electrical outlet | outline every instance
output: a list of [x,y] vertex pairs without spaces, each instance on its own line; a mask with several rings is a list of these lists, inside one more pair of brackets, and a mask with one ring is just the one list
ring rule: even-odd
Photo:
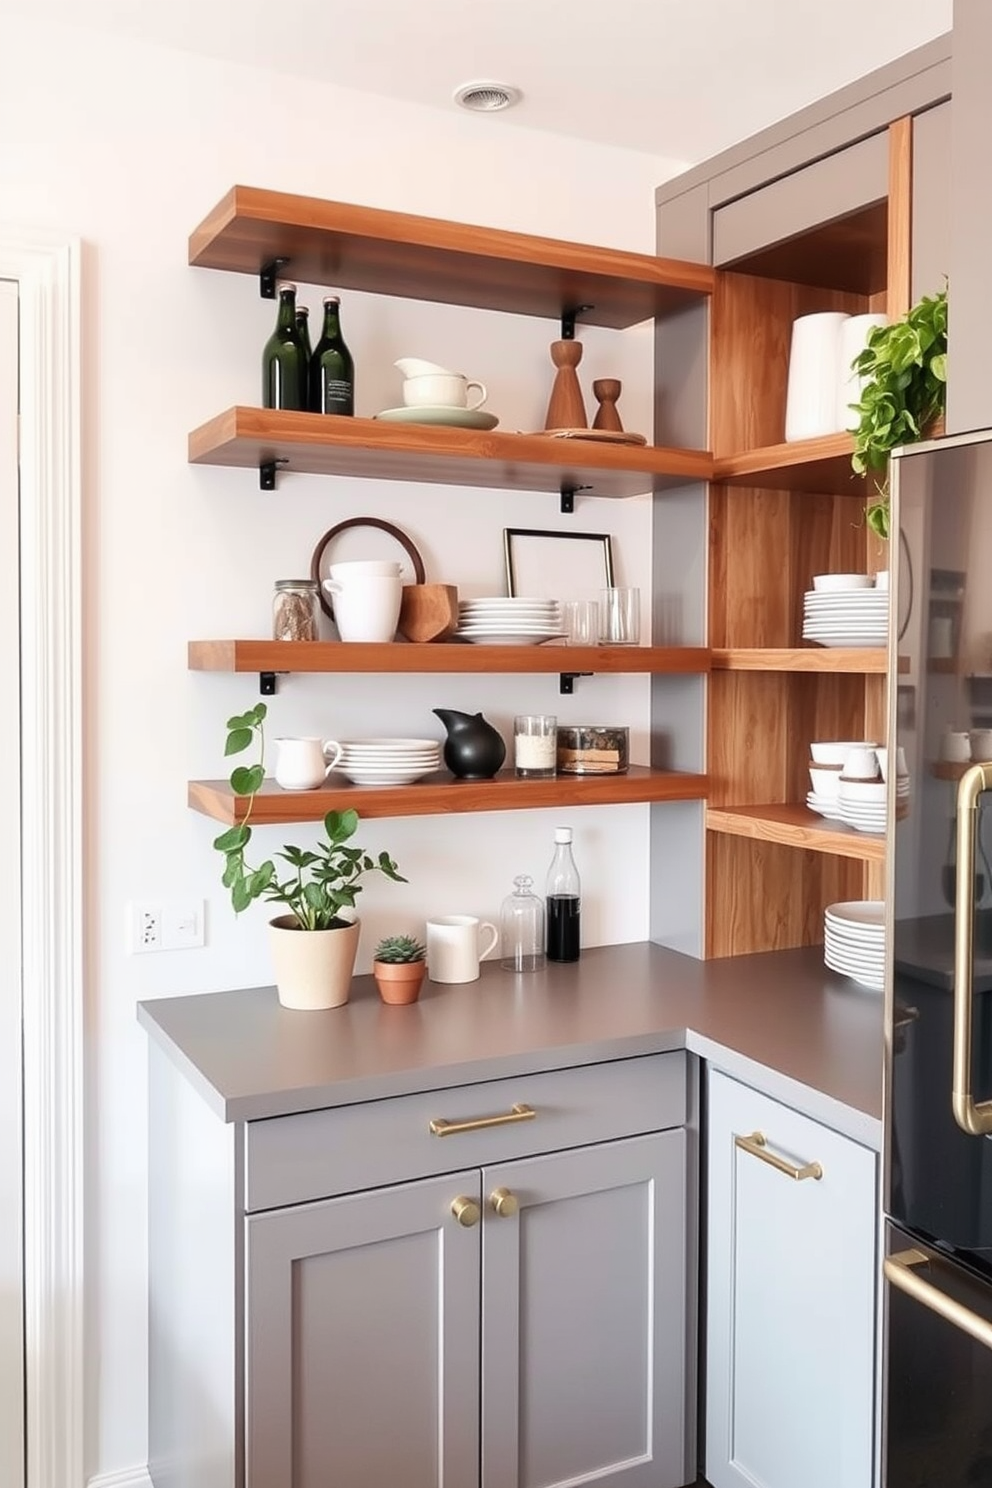
[[162,929],[162,908],[159,903],[147,901],[132,901],[128,907],[128,950],[131,955],[163,950]]

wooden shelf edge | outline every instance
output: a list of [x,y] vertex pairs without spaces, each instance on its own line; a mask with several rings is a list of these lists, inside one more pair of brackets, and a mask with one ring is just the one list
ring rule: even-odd
[[857,832],[841,823],[829,822],[801,805],[783,804],[707,808],[706,825],[708,831],[749,837],[788,846],[867,861],[884,862],[886,853],[885,838]]
[[[310,822],[319,822],[328,811],[354,808],[362,817],[375,818],[596,805],[631,804],[704,799],[709,785],[706,775],[663,771],[633,766],[626,775],[578,777],[559,776],[548,781],[520,781],[510,773],[485,782],[458,781],[445,772],[412,785],[391,787],[358,787],[344,782],[319,791],[286,792],[269,780],[255,798],[251,818],[252,826]],[[226,780],[189,781],[188,804],[193,809],[229,826],[244,816],[246,799],[235,796]]]
[[540,646],[491,646],[450,643],[413,644],[397,643],[287,642],[256,639],[221,639],[188,641],[188,669],[196,671],[251,673],[390,673],[403,674],[496,672],[548,674],[575,673],[673,675],[707,673],[710,668],[710,651],[703,647],[573,647],[547,644]]
[[773,445],[714,457],[714,482],[760,488],[793,489],[810,494],[850,495],[863,498],[869,490],[866,479],[855,475],[851,466],[853,440],[850,434],[838,433],[819,438]]
[[739,648],[714,648],[711,653],[713,670],[776,672],[813,672],[867,674],[885,674],[887,670],[887,648]]

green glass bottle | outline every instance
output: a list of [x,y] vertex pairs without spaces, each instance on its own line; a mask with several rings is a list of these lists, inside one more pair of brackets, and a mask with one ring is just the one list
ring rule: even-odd
[[264,346],[262,363],[263,381],[263,407],[286,410],[307,410],[307,384],[304,348],[296,322],[296,285],[282,283],[279,287],[279,306],[276,327]]
[[310,364],[309,405],[311,411],[321,413],[354,416],[354,365],[352,357],[343,338],[340,325],[339,297],[329,296],[324,299],[324,319],[321,337],[314,349]]
[[295,316],[297,329],[299,333],[304,356],[304,389],[308,395],[310,362],[312,357],[312,348],[309,331],[309,309],[305,306],[297,306]]

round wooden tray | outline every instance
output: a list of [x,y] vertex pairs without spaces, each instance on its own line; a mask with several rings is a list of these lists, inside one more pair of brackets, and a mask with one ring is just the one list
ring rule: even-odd
[[647,444],[647,437],[641,434],[623,431],[601,430],[585,428],[566,428],[562,429],[546,429],[532,432],[549,438],[578,439],[614,444],[643,446]]

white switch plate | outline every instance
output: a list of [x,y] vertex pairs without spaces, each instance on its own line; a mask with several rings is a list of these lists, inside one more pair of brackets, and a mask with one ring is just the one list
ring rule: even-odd
[[205,942],[205,905],[202,899],[191,900],[131,901],[128,906],[127,925],[127,948],[130,955],[202,947]]

